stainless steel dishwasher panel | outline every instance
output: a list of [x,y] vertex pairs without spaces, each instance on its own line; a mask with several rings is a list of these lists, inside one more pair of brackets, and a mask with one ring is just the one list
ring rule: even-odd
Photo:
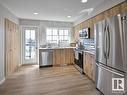
[[43,50],[39,50],[39,66],[42,67],[48,67],[53,65],[53,50],[49,49],[43,49],[45,50],[41,49]]

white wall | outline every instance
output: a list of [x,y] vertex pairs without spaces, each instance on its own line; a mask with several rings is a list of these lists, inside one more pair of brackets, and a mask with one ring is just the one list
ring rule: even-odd
[[4,70],[5,60],[5,51],[4,53],[5,49],[3,48],[5,48],[4,44],[5,46],[5,34],[4,23],[4,19],[7,18],[12,21],[18,24],[19,22],[17,17],[13,15],[13,14],[0,4],[0,83],[3,81],[5,76],[4,77],[4,72],[5,68]]

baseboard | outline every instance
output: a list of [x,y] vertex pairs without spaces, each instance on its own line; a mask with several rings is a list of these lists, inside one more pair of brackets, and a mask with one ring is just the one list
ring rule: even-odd
[[0,85],[4,83],[5,79],[4,77],[4,79],[0,81]]

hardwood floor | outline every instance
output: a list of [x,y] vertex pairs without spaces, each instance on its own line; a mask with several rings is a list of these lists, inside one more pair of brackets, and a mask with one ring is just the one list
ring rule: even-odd
[[34,65],[30,65],[32,66],[24,66],[19,69],[19,71],[10,76],[6,79],[5,83],[3,83],[0,87],[0,95],[100,95],[98,91],[96,90],[94,85],[85,75],[81,75],[73,66],[55,67],[45,68],[38,69],[38,66]]

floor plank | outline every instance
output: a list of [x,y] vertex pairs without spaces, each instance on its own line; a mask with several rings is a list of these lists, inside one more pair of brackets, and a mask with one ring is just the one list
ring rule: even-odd
[[0,95],[100,95],[98,91],[95,88],[95,86],[92,81],[88,79],[85,75],[82,75],[72,66],[57,67],[43,68],[39,69],[37,65],[33,65],[29,66],[22,66],[17,72],[10,76],[6,79],[5,83],[3,83],[0,87]]

